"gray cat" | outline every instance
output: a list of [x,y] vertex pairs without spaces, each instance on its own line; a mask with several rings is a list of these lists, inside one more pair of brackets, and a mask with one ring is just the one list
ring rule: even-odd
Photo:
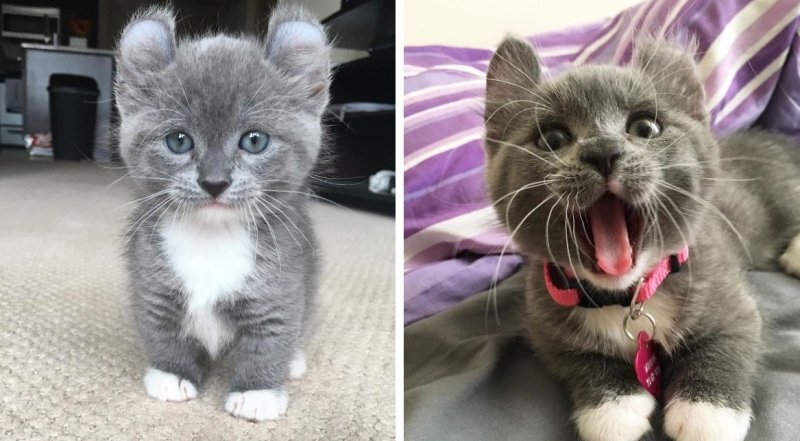
[[[552,373],[567,385],[574,407],[574,421],[581,438],[588,441],[635,441],[651,430],[650,417],[663,396],[665,434],[679,441],[739,441],[745,439],[752,416],[751,402],[762,349],[762,324],[743,272],[748,268],[776,269],[779,265],[789,274],[800,275],[800,149],[782,137],[755,130],[716,141],[710,132],[703,91],[690,51],[661,40],[643,40],[637,45],[630,66],[579,66],[554,79],[544,79],[534,50],[525,42],[508,37],[499,47],[489,65],[485,116],[488,187],[498,213],[531,268],[526,297],[529,334],[533,347]],[[633,359],[638,351],[661,364],[642,363],[643,379],[638,381]],[[643,302],[637,297],[650,288],[652,297]],[[663,395],[657,389],[658,373],[662,372]],[[652,349],[651,336],[662,349]]]
[[234,416],[254,420],[273,419],[286,412],[288,398],[283,386],[288,377],[299,378],[306,368],[301,342],[317,287],[317,263],[314,234],[308,217],[306,180],[320,153],[323,131],[321,116],[329,97],[329,48],[324,29],[311,14],[298,7],[280,4],[271,16],[265,40],[216,34],[194,39],[176,39],[174,14],[169,8],[151,8],[136,15],[125,29],[119,41],[115,89],[120,117],[120,152],[132,178],[137,199],[127,231],[127,257],[134,298],[136,321],[151,361],[143,379],[148,395],[168,402],[195,399],[208,361],[233,350],[234,374],[224,408]]

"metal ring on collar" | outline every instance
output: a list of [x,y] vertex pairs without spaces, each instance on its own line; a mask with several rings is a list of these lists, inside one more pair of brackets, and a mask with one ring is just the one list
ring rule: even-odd
[[[636,335],[635,337],[629,328],[628,329],[629,319],[632,317],[629,315],[625,315],[623,322],[624,331],[627,337],[636,343],[637,340]],[[654,317],[648,313],[641,312],[638,317],[646,317],[652,326],[652,333],[650,334],[651,338],[655,338],[656,328],[656,323]],[[635,322],[636,318],[633,319]]]
[[638,281],[633,295],[631,301],[629,308],[629,316],[634,320],[638,318],[644,311],[645,306],[645,302],[637,303],[640,292],[644,282],[644,276]]

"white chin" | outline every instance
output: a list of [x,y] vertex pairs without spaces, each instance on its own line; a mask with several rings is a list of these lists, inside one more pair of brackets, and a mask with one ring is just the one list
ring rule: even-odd
[[227,224],[238,220],[239,218],[238,210],[232,206],[210,205],[202,205],[194,209],[193,212],[194,217],[202,222],[213,225],[218,224]]
[[619,276],[615,276],[593,272],[585,269],[581,267],[576,269],[576,275],[581,279],[589,281],[594,287],[606,290],[624,290],[636,283],[639,279],[643,277],[657,264],[660,257],[655,255],[649,250],[645,250],[636,257],[636,263],[629,271],[624,274]]

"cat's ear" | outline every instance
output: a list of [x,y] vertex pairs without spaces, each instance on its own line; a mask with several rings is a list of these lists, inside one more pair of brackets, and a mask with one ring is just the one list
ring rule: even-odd
[[324,27],[320,23],[309,11],[299,5],[280,2],[273,11],[269,22],[266,43],[266,58],[281,71],[300,80],[306,92],[307,97],[318,103],[321,110],[327,102],[330,77],[330,49]]
[[683,109],[693,118],[699,121],[707,121],[707,114],[705,107],[705,94],[702,83],[699,77],[693,56],[697,51],[697,43],[689,40],[684,44],[649,37],[642,38],[636,43],[632,60],[633,65],[643,73],[652,83],[657,93],[661,94],[659,100],[663,99]]
[[512,37],[506,37],[496,50],[489,64],[487,75],[486,96],[486,103],[484,117],[487,128],[487,134],[491,137],[497,137],[503,135],[495,129],[507,127],[509,119],[526,107],[530,107],[530,101],[535,99],[535,93],[541,78],[541,67],[533,48],[525,41]]
[[146,8],[135,15],[124,29],[119,42],[117,56],[117,65],[119,73],[123,80],[132,80],[141,75],[161,71],[174,61],[176,49],[175,28],[175,16],[173,10],[166,6]]

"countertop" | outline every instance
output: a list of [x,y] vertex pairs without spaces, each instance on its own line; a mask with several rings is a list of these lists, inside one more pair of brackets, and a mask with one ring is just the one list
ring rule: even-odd
[[57,46],[40,44],[22,43],[22,48],[26,50],[31,49],[58,52],[76,53],[80,54],[97,55],[104,55],[113,56],[113,51],[107,50],[87,48],[80,48],[61,45]]

